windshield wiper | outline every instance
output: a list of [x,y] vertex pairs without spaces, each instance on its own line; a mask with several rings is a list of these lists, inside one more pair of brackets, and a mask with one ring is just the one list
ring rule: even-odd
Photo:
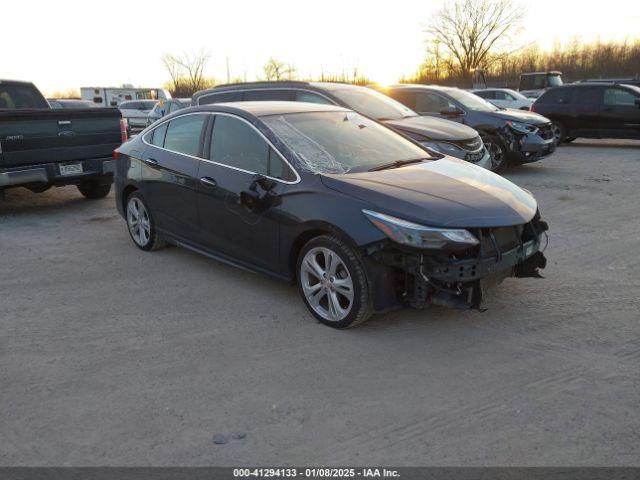
[[420,163],[428,159],[424,158],[418,159],[400,160],[374,167],[367,171],[378,171],[388,169],[398,168],[407,165],[416,163]]

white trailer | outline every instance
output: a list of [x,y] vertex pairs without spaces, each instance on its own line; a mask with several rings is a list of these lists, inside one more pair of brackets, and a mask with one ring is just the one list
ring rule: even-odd
[[133,100],[151,100],[170,99],[171,95],[167,90],[160,88],[136,88],[132,86],[125,86],[121,87],[81,87],[81,99],[93,102],[96,106],[107,107],[118,107],[121,102]]

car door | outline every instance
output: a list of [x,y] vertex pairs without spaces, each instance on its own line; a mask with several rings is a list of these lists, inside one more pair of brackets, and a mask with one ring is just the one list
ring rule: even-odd
[[567,129],[572,132],[571,136],[597,137],[601,136],[602,122],[601,118],[603,102],[603,93],[604,89],[600,86],[580,86],[574,88],[571,102],[571,121]]
[[619,87],[610,87],[604,89],[603,102],[601,120],[601,131],[603,136],[614,138],[640,138],[640,106],[635,102],[640,96],[637,96],[630,90]]
[[280,197],[296,177],[293,171],[253,125],[237,116],[219,113],[214,118],[208,145],[208,158],[199,163],[198,207],[201,229],[201,244],[207,248],[249,265],[271,271],[278,270],[279,261]]
[[142,156],[143,164],[141,177],[143,193],[160,228],[183,238],[195,239],[199,229],[196,197],[197,175],[202,149],[205,127],[210,115],[203,113],[193,113],[176,117],[170,121],[161,124],[145,135],[144,141],[147,145]]

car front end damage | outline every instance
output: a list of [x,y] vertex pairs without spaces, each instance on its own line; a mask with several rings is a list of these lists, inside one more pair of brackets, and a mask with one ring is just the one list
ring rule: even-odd
[[541,277],[539,270],[545,268],[546,260],[543,251],[546,247],[548,225],[537,212],[533,219],[525,224],[503,227],[465,229],[468,233],[477,239],[477,244],[464,246],[453,242],[438,248],[417,248],[389,240],[367,246],[364,251],[374,293],[374,309],[379,312],[407,305],[417,308],[424,308],[431,304],[464,309],[483,309],[486,289],[509,277]]
[[513,121],[507,121],[507,125],[502,130],[502,135],[511,157],[512,161],[518,164],[522,164],[536,162],[542,158],[552,154],[556,148],[556,144],[551,123],[535,125]]

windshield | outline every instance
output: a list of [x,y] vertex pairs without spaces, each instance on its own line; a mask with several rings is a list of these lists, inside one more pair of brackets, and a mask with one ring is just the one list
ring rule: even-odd
[[0,109],[31,109],[35,108],[40,109],[49,109],[50,107],[46,101],[33,86],[4,84],[0,81]]
[[331,90],[331,93],[341,100],[347,107],[369,117],[380,121],[387,120],[397,120],[403,118],[417,116],[416,113],[402,104],[376,91],[363,87],[359,88],[354,88]]
[[314,173],[343,173],[363,171],[398,161],[422,159],[430,156],[427,152],[391,130],[357,113],[356,112],[313,112],[266,116],[260,118],[295,155],[301,168]]
[[498,110],[498,108],[492,104],[474,94],[464,90],[456,89],[449,89],[445,92],[469,110],[476,111],[493,112]]

